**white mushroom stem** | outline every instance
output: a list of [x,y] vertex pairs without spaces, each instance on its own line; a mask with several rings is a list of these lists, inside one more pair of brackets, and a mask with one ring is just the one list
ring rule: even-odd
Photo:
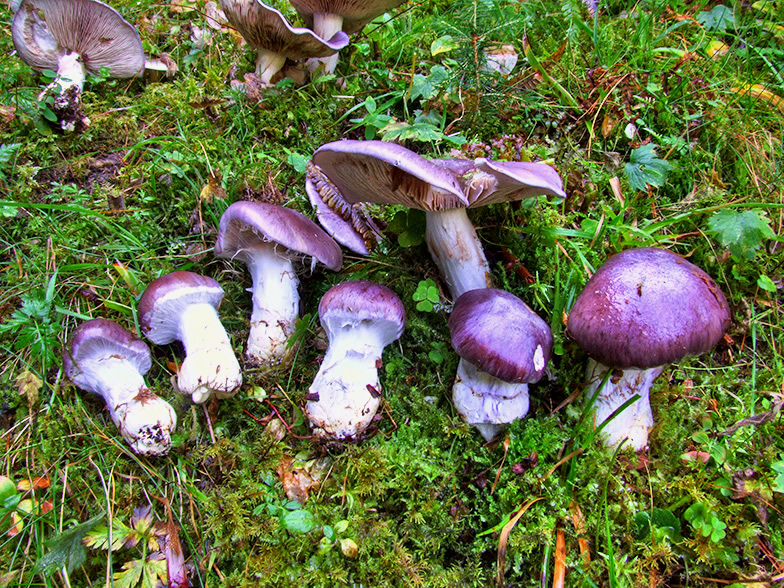
[[142,376],[133,364],[126,359],[113,355],[105,355],[96,359],[85,359],[79,362],[79,374],[73,380],[80,387],[103,397],[111,418],[124,438],[136,453],[146,455],[164,455],[169,451],[171,444],[171,434],[176,426],[176,414],[170,405],[147,388]]
[[[313,16],[314,23],[313,28],[314,33],[326,41],[331,40],[336,34],[342,30],[343,21],[343,17],[336,14],[322,13],[315,13]],[[313,61],[322,63],[324,67],[324,72],[328,74],[335,71],[339,58],[339,53],[337,52],[330,56],[322,58],[314,58]]]
[[186,356],[178,371],[176,385],[179,392],[192,397],[194,403],[204,403],[213,393],[219,398],[225,398],[234,395],[242,382],[241,369],[231,347],[230,341],[216,310],[211,304],[205,303],[191,304],[181,313],[179,323],[179,335],[185,349]]
[[78,92],[82,90],[86,77],[86,73],[81,56],[75,52],[70,52],[62,56],[58,61],[58,65],[57,78],[55,82],[61,87],[60,94],[73,87],[77,88]]
[[431,211],[426,212],[426,226],[425,239],[432,257],[441,272],[454,299],[467,291],[492,287],[489,266],[480,241],[464,207],[435,212]]
[[607,420],[613,412],[634,396],[639,395],[638,399],[606,424],[601,433],[606,446],[615,447],[628,437],[628,441],[624,446],[639,451],[647,445],[649,431],[653,426],[654,422],[649,399],[649,394],[652,383],[663,371],[663,365],[647,369],[626,368],[610,374],[605,384],[601,386],[606,374],[611,368],[594,360],[589,359],[587,370],[588,387],[586,391],[589,402],[598,394],[593,405],[595,412],[595,427],[599,426]]
[[263,84],[271,84],[271,79],[285,64],[286,60],[286,56],[266,49],[259,49],[257,57],[255,73]]
[[244,249],[238,257],[246,263],[252,279],[252,311],[249,338],[246,353],[250,360],[269,366],[281,363],[289,355],[288,341],[292,334],[299,314],[298,278],[291,259],[285,256],[277,254],[272,244],[265,244],[252,249]]
[[453,388],[453,400],[456,409],[465,422],[476,427],[488,443],[492,440],[505,425],[525,416],[529,409],[528,383],[507,382],[482,371],[462,358],[458,365],[456,378]]
[[384,347],[382,335],[371,324],[349,324],[338,331],[330,334],[329,347],[319,370],[309,390],[309,394],[317,396],[318,400],[310,400],[307,404],[307,413],[317,436],[341,439],[355,439],[368,427],[377,411],[381,401],[381,390],[378,378],[377,363],[381,357]]

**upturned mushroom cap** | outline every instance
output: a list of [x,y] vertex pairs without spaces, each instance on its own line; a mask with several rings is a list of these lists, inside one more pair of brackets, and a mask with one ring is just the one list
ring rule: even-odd
[[311,256],[336,272],[342,267],[342,252],[336,242],[310,219],[295,210],[261,202],[239,201],[229,206],[222,216],[214,251],[216,256],[222,258],[242,258],[242,251],[262,242],[282,245],[278,253],[284,256],[289,250],[289,255],[303,254]]
[[308,28],[292,27],[280,11],[257,0],[220,0],[220,4],[228,20],[239,32],[252,47],[269,51],[294,59],[314,57],[326,57],[334,54],[350,43],[347,33],[339,31],[329,39],[324,39]]
[[87,381],[83,378],[79,364],[85,361],[102,357],[116,356],[126,360],[136,367],[140,374],[144,374],[151,368],[151,356],[148,346],[140,339],[134,336],[120,325],[107,319],[97,318],[81,323],[73,332],[63,352],[63,363],[66,376],[79,387],[93,393],[97,393],[93,382]]
[[330,338],[336,333],[359,325],[373,326],[374,330],[380,334],[380,342],[385,346],[398,339],[402,334],[405,323],[405,310],[402,303],[396,293],[387,287],[370,281],[356,280],[341,283],[329,289],[322,298],[319,305],[319,315],[322,325]]
[[302,17],[306,24],[312,28],[314,24],[314,14],[332,14],[343,18],[342,29],[346,34],[351,34],[360,30],[368,23],[377,17],[403,3],[404,0],[293,0],[291,3]]
[[23,0],[12,22],[12,39],[20,58],[37,71],[50,70],[57,71],[59,58],[68,53],[78,53],[86,71],[96,74],[105,66],[113,77],[124,78],[136,76],[144,69],[145,57],[141,41],[134,27],[110,6],[97,0]]
[[730,324],[730,314],[726,298],[714,280],[700,268],[671,252],[656,248],[638,248],[625,251],[612,257],[594,274],[578,297],[568,317],[567,333],[596,361],[613,368],[633,368],[645,369],[676,362],[686,356],[704,354],[716,345]]
[[449,324],[453,347],[462,358],[482,371],[507,382],[532,383],[540,380],[551,354],[553,342],[552,334],[547,324],[523,302],[511,293],[496,289],[478,289],[466,292],[457,299],[449,319]]
[[468,202],[454,173],[438,166],[401,145],[379,141],[342,140],[325,144],[315,151],[312,160],[336,186],[348,203],[373,202],[380,204],[396,204],[428,211],[434,211],[467,206]]
[[224,291],[217,281],[209,277],[187,271],[176,271],[156,279],[149,284],[140,298],[137,309],[140,326],[143,334],[156,344],[168,344],[180,338],[179,317],[187,305],[206,303],[217,309],[224,295]]

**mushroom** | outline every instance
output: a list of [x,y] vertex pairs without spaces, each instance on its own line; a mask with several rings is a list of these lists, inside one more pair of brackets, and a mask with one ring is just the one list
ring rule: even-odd
[[[566,333],[590,356],[587,370],[588,396],[595,408],[595,425],[599,426],[613,416],[602,431],[606,445],[615,447],[628,437],[630,447],[639,450],[647,446],[649,430],[654,424],[649,398],[651,384],[667,365],[688,356],[700,355],[712,349],[722,337],[731,322],[726,298],[712,278],[701,269],[670,251],[656,248],[636,248],[614,255],[591,277],[569,313]],[[615,412],[635,395],[640,397],[614,417]]]
[[287,58],[295,59],[313,57],[323,57],[332,55],[347,45],[349,40],[346,34],[338,30],[328,36],[320,36],[308,28],[292,27],[280,11],[257,0],[220,0],[220,4],[228,21],[258,53],[255,72],[263,84],[269,84],[272,78],[283,66]]
[[13,19],[11,29],[14,45],[21,59],[37,71],[52,70],[58,73],[54,83],[43,92],[39,100],[50,90],[55,90],[53,109],[64,131],[80,130],[89,125],[89,119],[81,113],[80,96],[87,73],[99,74],[102,68],[107,68],[111,77],[128,78],[141,74],[145,66],[145,57],[141,41],[134,27],[113,8],[97,0],[23,0]]
[[[405,0],[292,0],[291,3],[303,19],[308,27],[312,28],[314,32],[324,38],[329,38],[341,31],[349,35],[363,29],[370,21],[401,4]],[[339,56],[335,54],[330,58],[319,60],[324,64],[326,73],[334,72]]]
[[509,292],[497,289],[477,289],[462,294],[455,303],[449,319],[449,324],[453,346],[460,357],[453,393],[454,405],[464,421],[475,426],[486,440],[490,441],[505,425],[527,414],[529,407],[528,384],[539,381],[551,356],[553,338],[549,326],[521,300]]
[[373,419],[381,401],[381,389],[378,378],[383,349],[402,335],[405,322],[405,312],[401,301],[390,288],[368,281],[347,281],[330,288],[321,299],[319,306],[319,318],[329,340],[328,349],[318,372],[309,390],[306,411],[314,428],[314,435],[319,438],[341,440],[359,440]]
[[77,326],[63,352],[63,362],[65,374],[79,388],[103,397],[112,420],[125,440],[136,454],[158,456],[167,454],[171,445],[171,434],[176,427],[177,419],[173,407],[148,389],[142,376],[151,368],[151,354],[146,344],[115,322],[100,318],[87,321]]
[[454,298],[467,291],[491,286],[489,266],[476,232],[467,215],[466,208],[542,195],[564,197],[562,183],[555,169],[540,163],[496,162],[483,158],[472,160],[428,160],[401,145],[379,141],[342,140],[326,144],[315,151],[312,159],[348,203],[366,202],[401,205],[426,211],[426,243]]
[[250,360],[269,367],[279,364],[290,354],[288,343],[299,314],[298,277],[292,261],[299,255],[312,256],[311,268],[318,261],[336,272],[342,267],[342,253],[336,242],[312,221],[297,211],[266,203],[242,201],[230,205],[221,217],[214,253],[219,258],[236,259],[246,264],[252,279],[252,311],[249,337],[246,353]]
[[182,342],[186,356],[177,373],[175,387],[180,393],[191,396],[194,403],[203,403],[214,394],[218,398],[225,398],[234,395],[242,383],[241,369],[232,349],[228,335],[219,318],[217,309],[224,295],[224,291],[218,282],[211,278],[187,271],[175,271],[152,281],[144,291],[138,303],[138,317],[142,333],[155,344],[168,344],[178,340]]

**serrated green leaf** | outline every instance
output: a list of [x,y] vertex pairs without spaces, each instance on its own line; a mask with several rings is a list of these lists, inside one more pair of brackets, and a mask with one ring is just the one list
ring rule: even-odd
[[728,28],[734,28],[735,24],[734,15],[732,9],[722,4],[715,6],[712,10],[700,12],[695,19],[707,29],[713,31],[724,31]]
[[64,567],[69,573],[83,564],[86,558],[86,552],[83,542],[85,536],[104,518],[104,514],[100,514],[80,524],[65,530],[57,536],[45,542],[46,553],[36,562],[33,573],[41,573],[48,575]]
[[645,191],[647,190],[648,185],[659,187],[663,185],[666,179],[667,174],[672,168],[670,163],[657,157],[654,144],[650,143],[632,151],[629,162],[625,166],[625,173],[630,185],[634,190]]
[[762,245],[764,240],[777,237],[761,211],[748,210],[741,212],[730,209],[723,209],[713,214],[708,223],[708,233],[714,235],[722,246],[728,248],[733,256],[737,259],[746,260],[754,260],[756,252]]

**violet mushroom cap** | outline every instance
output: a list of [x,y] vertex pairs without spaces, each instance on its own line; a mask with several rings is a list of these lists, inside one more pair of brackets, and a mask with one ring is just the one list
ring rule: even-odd
[[203,403],[213,395],[221,399],[234,395],[242,383],[241,369],[232,349],[228,334],[220,321],[217,309],[224,295],[224,291],[218,282],[206,276],[186,271],[176,271],[165,275],[151,282],[140,297],[137,310],[142,333],[155,344],[168,344],[178,340],[182,342],[186,356],[178,371],[175,386],[180,393],[191,396],[193,403]]
[[489,266],[476,232],[467,215],[466,208],[529,197],[539,194],[564,197],[563,186],[557,172],[547,165],[510,162],[493,162],[484,158],[475,160],[428,160],[400,145],[378,141],[343,140],[326,144],[316,150],[312,160],[330,180],[348,203],[366,202],[401,205],[422,210],[426,213],[426,243],[454,298],[467,291],[492,286]]
[[[636,248],[614,255],[591,277],[569,314],[566,332],[590,357],[587,373],[589,399],[595,396],[596,426],[607,420],[614,411],[635,395],[641,396],[603,428],[606,445],[617,446],[627,437],[631,447],[638,451],[647,445],[649,431],[654,423],[649,398],[650,386],[666,365],[710,350],[719,342],[731,322],[726,298],[716,283],[706,272],[671,251],[655,248]],[[602,383],[608,370],[613,371],[602,388]]]
[[349,40],[347,34],[339,30],[327,36],[321,36],[308,28],[292,27],[280,11],[257,0],[220,0],[220,4],[228,21],[258,53],[256,64],[256,74],[264,84],[269,84],[272,78],[283,66],[287,58],[294,59],[331,56],[348,44]]
[[175,429],[177,421],[175,411],[168,403],[149,390],[142,376],[151,368],[151,354],[146,344],[115,322],[98,318],[81,323],[72,334],[63,352],[63,365],[66,376],[79,388],[103,397],[112,421],[136,454],[159,456],[167,454],[171,446],[171,434]]
[[108,68],[110,77],[123,78],[134,77],[144,71],[145,57],[141,41],[134,27],[113,8],[97,0],[23,0],[12,21],[11,29],[14,45],[21,59],[37,71],[50,70],[57,72],[55,83],[60,88],[55,103],[57,109],[64,110],[69,106],[78,110],[81,92],[87,73],[98,74],[102,68]]
[[214,253],[219,258],[239,260],[246,264],[252,279],[252,315],[246,355],[253,361],[269,367],[278,364],[289,356],[288,340],[293,333],[299,313],[298,277],[292,260],[299,256],[312,256],[312,268],[317,260],[335,272],[342,268],[342,252],[336,242],[311,220],[295,210],[260,202],[241,201],[231,204],[221,217]]
[[[292,0],[291,3],[303,19],[308,27],[312,28],[315,33],[325,38],[329,38],[341,31],[349,35],[359,31],[372,20],[403,3],[405,0]],[[330,58],[321,60],[324,64],[326,73],[333,73],[337,64],[338,58],[336,54]]]
[[386,286],[367,281],[347,281],[330,288],[319,303],[319,318],[329,340],[329,345],[324,359],[310,388],[306,411],[313,426],[315,436],[323,439],[358,440],[373,420],[381,401],[381,389],[377,375],[383,349],[402,335],[405,323],[405,310],[398,296]]
[[529,406],[528,384],[540,381],[552,352],[553,337],[549,326],[521,300],[509,292],[497,289],[477,289],[462,294],[456,301],[449,319],[449,324],[453,346],[460,357],[453,393],[454,405],[464,421],[475,426],[488,442],[506,425],[527,414]]

